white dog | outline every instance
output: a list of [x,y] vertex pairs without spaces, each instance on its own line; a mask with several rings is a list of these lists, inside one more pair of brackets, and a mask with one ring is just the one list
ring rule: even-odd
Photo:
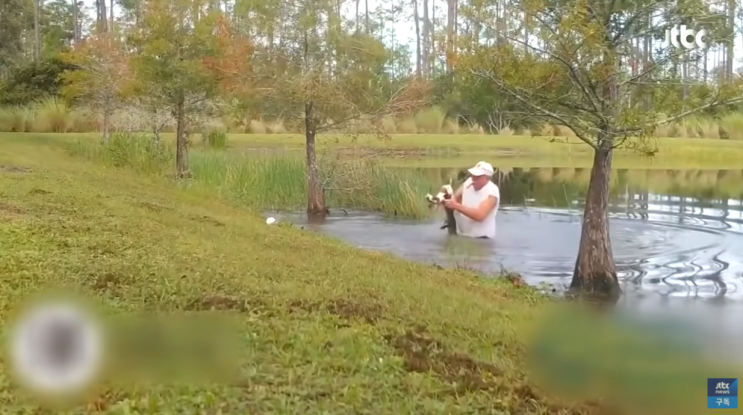
[[[426,197],[430,207],[438,207],[443,206],[444,201],[452,198],[455,193],[451,184],[441,186],[437,194],[434,196],[429,193]],[[456,234],[456,221],[452,210],[445,207],[444,208],[446,215],[446,220],[440,229],[447,229],[449,234]]]
[[440,205],[444,203],[442,201],[450,199],[454,195],[454,191],[451,185],[450,184],[446,185],[442,185],[435,197],[430,194],[430,193],[426,195],[426,198],[431,205]]

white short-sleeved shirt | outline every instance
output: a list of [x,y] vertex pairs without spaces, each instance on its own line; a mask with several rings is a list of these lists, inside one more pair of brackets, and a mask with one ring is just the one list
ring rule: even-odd
[[478,222],[471,219],[459,212],[455,212],[458,231],[460,235],[474,238],[483,237],[494,239],[496,234],[496,217],[499,206],[500,198],[499,187],[491,181],[478,191],[471,187],[471,178],[469,178],[463,183],[462,200],[462,204],[470,208],[477,208],[485,200],[490,196],[494,196],[498,200],[494,208],[482,222]]

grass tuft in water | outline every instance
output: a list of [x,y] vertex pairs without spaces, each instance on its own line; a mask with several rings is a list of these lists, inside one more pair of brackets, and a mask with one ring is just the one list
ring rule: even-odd
[[[212,148],[202,150],[194,149],[190,156],[190,169],[197,184],[217,191],[221,196],[241,204],[269,210],[293,210],[305,206],[307,194],[306,168],[303,157],[296,155],[254,155],[232,154]],[[430,213],[422,196],[440,185],[418,172],[380,165],[372,161],[362,160],[344,160],[337,158],[322,158],[319,162],[322,180],[325,185],[327,202],[330,208],[355,209],[372,211],[412,218],[424,218]],[[156,144],[147,135],[133,134],[115,134],[108,146],[85,140],[76,141],[72,147],[72,154],[120,168],[130,168],[142,173],[161,175],[168,173],[174,164],[174,153],[168,148]]]

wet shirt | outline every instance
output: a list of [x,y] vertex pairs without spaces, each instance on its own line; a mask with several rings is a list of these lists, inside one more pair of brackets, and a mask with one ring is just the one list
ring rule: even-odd
[[499,202],[500,196],[499,189],[495,183],[490,182],[478,191],[471,187],[471,179],[467,179],[463,185],[462,200],[462,205],[472,208],[477,208],[480,204],[490,196],[496,197],[497,203],[494,208],[482,222],[478,222],[471,219],[459,212],[455,212],[457,225],[457,230],[460,235],[470,237],[480,237],[495,238],[496,230],[496,217],[499,206]]

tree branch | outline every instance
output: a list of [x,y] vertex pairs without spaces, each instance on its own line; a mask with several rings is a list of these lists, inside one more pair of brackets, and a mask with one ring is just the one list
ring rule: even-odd
[[489,74],[485,73],[480,73],[476,71],[471,71],[471,73],[477,77],[488,79],[493,82],[502,90],[527,106],[539,112],[544,115],[553,119],[572,129],[578,138],[598,151],[598,148],[593,141],[580,131],[575,131],[575,129],[570,126],[573,125],[562,116],[547,109],[533,103],[518,93],[507,87],[504,82]]
[[654,128],[661,125],[668,124],[699,112],[720,106],[730,105],[743,102],[743,96],[722,101],[718,101],[715,99],[714,101],[699,107],[683,112],[671,117],[652,123],[648,124],[643,127],[636,127],[616,130],[616,133],[621,134],[629,134],[638,132],[648,128]]

